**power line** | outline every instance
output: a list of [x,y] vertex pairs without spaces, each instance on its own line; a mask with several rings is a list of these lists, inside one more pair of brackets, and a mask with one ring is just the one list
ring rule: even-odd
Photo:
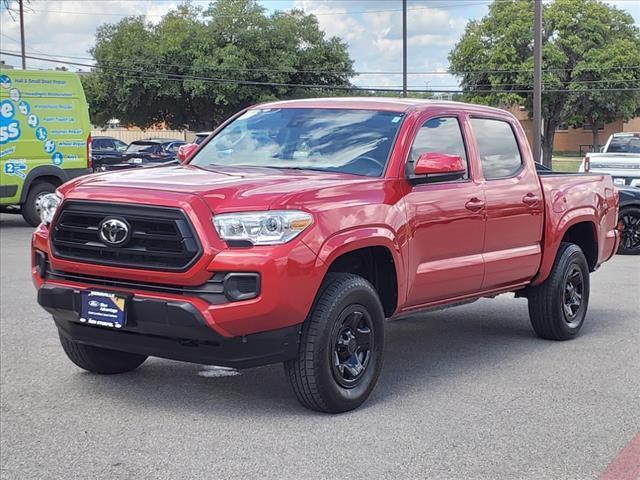
[[[171,81],[195,80],[209,83],[224,84],[235,84],[247,86],[282,87],[288,87],[314,89],[371,92],[401,93],[401,89],[396,87],[364,87],[349,85],[338,85],[304,84],[277,82],[268,82],[222,78],[216,78],[158,72],[150,72],[146,70],[135,70],[91,65],[32,56],[26,56],[31,59],[77,66],[82,66],[111,71],[125,78],[129,78],[133,75],[139,75],[144,79]],[[494,89],[483,91],[477,91],[442,89],[410,89],[408,93],[445,93],[458,94],[467,93],[471,94],[494,93],[531,93],[532,89]],[[588,90],[592,92],[619,91],[640,91],[640,87],[626,88],[593,88]],[[571,89],[548,89],[543,91],[551,93],[571,92]],[[1,51],[0,54],[17,57],[20,55]]]
[[[159,67],[173,67],[191,70],[209,71],[214,70],[246,72],[271,73],[313,73],[344,74],[345,71],[316,69],[280,69],[240,67],[208,66],[197,67],[192,65],[148,62],[140,62],[132,66],[146,67],[150,66]],[[426,71],[408,72],[409,75],[444,75],[457,76],[467,74],[504,73],[521,73],[532,72],[532,69],[524,69],[504,70],[484,70],[459,72],[455,74],[449,72],[437,71]],[[630,70],[640,70],[640,66],[621,66],[617,67],[601,67],[589,69],[589,71],[607,71]],[[394,71],[354,71],[354,75],[402,75],[402,72]],[[55,58],[74,59],[95,61],[94,57],[55,54]],[[54,59],[54,54],[44,52],[33,49],[35,52],[26,52],[31,55],[35,53],[49,57]],[[563,71],[568,71],[573,69],[547,69],[542,72]],[[497,86],[501,85],[508,86],[516,86],[521,84],[494,84]],[[0,32],[0,35],[15,41],[16,40]],[[19,52],[8,50],[3,50],[8,53],[19,53]],[[108,64],[114,62],[104,61]],[[61,59],[59,63],[64,63]]]
[[[123,18],[133,16],[155,17],[162,18],[167,14],[130,13],[95,12],[72,10],[73,11],[65,10],[36,9],[30,8],[27,13],[57,13],[73,15],[106,16],[111,16]],[[452,3],[440,4],[433,4],[421,7],[408,8],[408,12],[426,10],[444,10],[464,7],[485,6],[494,3],[507,3],[512,0],[495,0],[459,1],[459,0]],[[323,16],[338,16],[379,13],[394,12],[402,12],[403,9],[393,8],[387,9],[363,10],[336,12],[308,12],[301,9],[306,15]],[[216,15],[215,18],[238,18],[240,17],[229,15]],[[117,1],[115,0],[98,0],[98,3],[110,1]],[[638,0],[616,0],[621,2],[625,1],[634,2]]]
[[[163,17],[167,14],[123,13],[100,12],[56,10],[44,9],[34,9],[32,7],[28,13],[56,13],[76,15],[105,16],[127,17],[132,16],[159,17]],[[466,2],[442,4],[426,6],[422,7],[408,8],[408,12],[415,11],[441,9],[451,9],[472,6],[481,6],[490,4],[492,0],[480,0],[473,2]],[[366,10],[335,12],[307,12],[303,10],[305,14],[317,16],[328,16],[349,15],[394,12],[401,12],[403,9],[392,8],[388,9]],[[217,15],[213,18],[238,18],[237,16],[227,15]],[[501,3],[511,0],[495,0]]]

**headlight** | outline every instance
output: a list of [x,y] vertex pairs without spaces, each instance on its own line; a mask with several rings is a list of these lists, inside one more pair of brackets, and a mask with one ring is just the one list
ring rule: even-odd
[[40,205],[40,214],[41,220],[45,225],[49,225],[53,219],[57,209],[63,199],[55,193],[49,193],[42,196],[39,201]]
[[250,242],[254,245],[273,245],[286,243],[294,238],[312,224],[312,216],[305,212],[290,210],[274,211],[224,214],[214,215],[213,222],[216,230],[221,239],[228,241]]

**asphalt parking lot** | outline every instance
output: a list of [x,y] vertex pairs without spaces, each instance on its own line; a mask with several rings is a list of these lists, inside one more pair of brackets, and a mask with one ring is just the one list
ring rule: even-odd
[[152,358],[134,372],[118,376],[95,376],[81,371],[65,358],[49,315],[39,308],[29,274],[30,229],[19,216],[0,215],[1,309],[0,329],[1,459],[3,479],[58,478],[208,478],[272,478],[597,479],[640,431],[640,257],[616,257],[593,275],[590,310],[581,337],[567,343],[536,339],[528,321],[526,301],[507,295],[448,310],[388,323],[385,366],[374,393],[360,410],[336,416],[310,412],[299,406],[289,390],[280,364],[238,372]]

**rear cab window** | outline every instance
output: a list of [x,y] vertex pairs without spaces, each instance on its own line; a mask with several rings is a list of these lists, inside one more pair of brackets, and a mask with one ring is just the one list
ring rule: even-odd
[[515,134],[511,126],[507,121],[495,119],[471,117],[470,122],[477,143],[483,175],[486,180],[493,180],[513,177],[521,170],[523,165],[519,147]]
[[640,133],[631,133],[629,134],[622,134],[614,135],[606,149],[606,153],[640,153]]

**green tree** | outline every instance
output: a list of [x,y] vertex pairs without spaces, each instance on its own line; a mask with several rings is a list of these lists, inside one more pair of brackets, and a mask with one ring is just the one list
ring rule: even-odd
[[632,66],[640,66],[640,45],[625,39],[617,39],[602,49],[594,49],[585,53],[583,62],[576,67],[572,77],[578,80],[571,85],[567,108],[564,114],[569,125],[580,127],[586,123],[592,125],[592,144],[597,152],[601,144],[597,124],[611,122],[618,118],[628,119],[638,114],[640,109],[640,90],[632,90],[626,89],[640,87],[638,83],[638,70]]
[[[209,129],[236,111],[254,103],[281,98],[308,96],[311,90],[303,85],[347,86],[353,74],[353,63],[348,54],[346,44],[336,37],[326,38],[315,17],[296,10],[268,15],[255,0],[219,0],[204,10],[187,3],[170,12],[157,24],[150,24],[141,17],[128,17],[116,24],[106,24],[98,28],[95,46],[91,52],[96,61],[96,70],[83,79],[93,123],[102,124],[115,117],[123,122],[145,127],[162,122],[173,128]],[[264,82],[275,84],[265,87]]]
[[[634,58],[640,50],[640,31],[629,14],[596,0],[557,0],[543,6],[543,86],[542,112],[544,121],[542,140],[543,162],[550,166],[555,132],[559,125],[566,123],[577,124],[588,117],[612,119],[618,116],[628,116],[640,107],[637,91],[605,91],[603,89],[640,88],[640,69],[631,67],[640,65]],[[462,87],[471,100],[494,105],[523,104],[532,112],[533,56],[533,0],[499,0],[490,5],[488,16],[468,24],[462,37],[449,55],[451,72],[460,78]],[[625,44],[628,50],[624,56],[621,51]]]

